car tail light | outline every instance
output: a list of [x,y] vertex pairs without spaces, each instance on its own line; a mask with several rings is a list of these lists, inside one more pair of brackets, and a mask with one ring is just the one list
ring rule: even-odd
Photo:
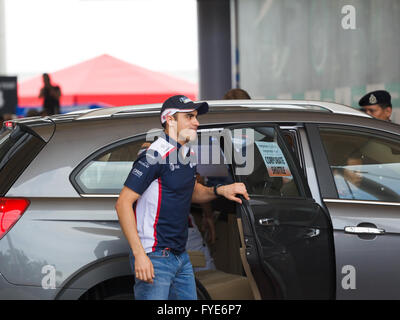
[[25,199],[11,198],[0,198],[0,239],[12,228],[22,215],[30,204],[29,200]]
[[12,121],[5,121],[4,124],[5,127],[9,129],[12,129],[14,125]]

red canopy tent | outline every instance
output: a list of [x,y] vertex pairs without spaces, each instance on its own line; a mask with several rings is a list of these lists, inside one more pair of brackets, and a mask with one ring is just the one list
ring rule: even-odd
[[[196,99],[197,93],[197,85],[188,82],[177,78],[130,64],[108,55],[101,55],[101,56],[55,72],[50,74],[50,78],[53,85],[59,85],[62,91],[61,106],[97,103],[115,106],[154,103],[162,102],[171,95],[178,94],[183,94],[192,99]],[[41,75],[18,84],[18,93],[19,105],[25,107],[37,107],[42,105],[42,100],[38,98],[39,92],[43,84]]]

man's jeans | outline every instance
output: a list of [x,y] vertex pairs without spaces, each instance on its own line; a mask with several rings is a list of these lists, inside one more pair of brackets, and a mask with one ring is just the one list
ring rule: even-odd
[[[160,249],[147,254],[153,264],[155,277],[152,284],[139,280],[135,278],[134,293],[136,300],[197,300],[196,286],[192,266],[186,251],[177,255],[166,249]],[[135,277],[134,262],[134,257],[131,251],[130,256],[131,267]]]

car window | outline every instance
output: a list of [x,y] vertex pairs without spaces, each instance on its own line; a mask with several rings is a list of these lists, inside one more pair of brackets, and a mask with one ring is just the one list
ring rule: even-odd
[[[298,182],[295,176],[296,169],[293,163],[288,156],[287,151],[282,145],[283,141],[279,140],[275,128],[267,127],[258,127],[250,130],[254,130],[254,141],[250,142],[246,142],[246,136],[249,129],[242,129],[242,139],[237,139],[238,135],[233,133],[233,148],[235,152],[245,156],[250,161],[254,161],[254,166],[251,173],[241,176],[241,180],[245,185],[250,195],[259,195],[269,197],[298,197],[302,196],[299,191]],[[254,156],[247,157],[252,151]]]
[[333,175],[339,198],[344,199],[369,200],[389,201],[400,202],[400,141],[364,132],[350,130],[325,128],[321,128],[320,133],[326,151],[329,164]]
[[221,132],[211,131],[202,131],[199,135],[195,146],[196,150],[197,174],[197,181],[209,187],[221,184],[226,185],[234,182],[231,172],[230,162],[226,157],[223,150],[224,142],[224,138]]
[[298,131],[295,129],[284,129],[280,128],[282,135],[291,151],[298,162],[301,168],[303,168],[304,174],[306,174],[305,168],[304,167],[304,163],[301,150],[300,149],[300,144]]
[[[107,150],[96,155],[81,168],[76,175],[73,175],[73,180],[78,187],[80,193],[87,194],[119,194],[135,160],[137,159],[138,154],[150,145],[150,142],[146,142],[144,138],[137,140],[128,142],[115,147],[107,148]],[[208,186],[212,186],[218,184],[228,184],[234,182],[229,170],[229,166],[220,147],[220,135],[216,133],[214,138],[213,134],[206,134],[206,139],[199,138],[197,144],[193,145],[196,154],[197,164],[198,181]]]
[[137,156],[142,147],[145,142],[145,138],[128,142],[107,150],[96,156],[83,167],[75,177],[75,181],[81,190],[82,193],[97,194],[119,194]]

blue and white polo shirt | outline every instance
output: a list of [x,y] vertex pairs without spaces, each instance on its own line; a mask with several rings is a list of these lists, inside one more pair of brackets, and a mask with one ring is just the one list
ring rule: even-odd
[[188,233],[188,217],[190,210],[192,196],[196,179],[196,168],[193,150],[186,146],[182,146],[167,135],[160,137],[145,151],[141,153],[133,165],[124,185],[142,196],[135,202],[134,209],[139,237],[146,253],[161,249],[168,248],[179,253],[185,250]]

